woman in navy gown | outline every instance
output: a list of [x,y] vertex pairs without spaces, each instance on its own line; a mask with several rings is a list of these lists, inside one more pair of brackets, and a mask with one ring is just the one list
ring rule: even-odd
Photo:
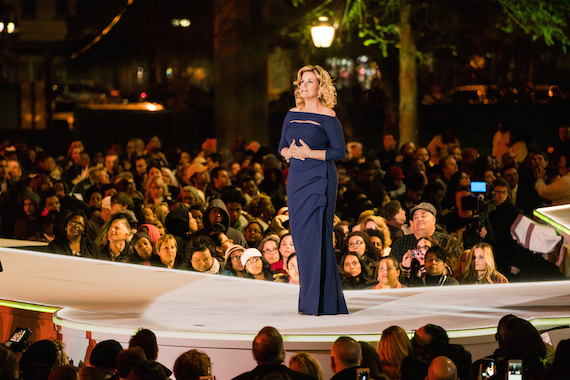
[[332,243],[333,233],[333,222],[337,191],[337,174],[334,161],[345,159],[345,142],[341,125],[332,108],[336,103],[336,92],[328,72],[319,66],[305,66],[298,71],[295,94],[297,106],[289,111],[284,121],[279,148],[281,155],[290,162],[287,189],[287,194],[291,231],[298,259],[300,283],[299,313],[314,315],[348,314]]

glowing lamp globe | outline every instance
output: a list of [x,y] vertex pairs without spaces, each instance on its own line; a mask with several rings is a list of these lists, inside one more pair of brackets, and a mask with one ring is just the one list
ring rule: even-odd
[[335,30],[333,26],[328,22],[328,18],[322,15],[319,19],[319,23],[311,28],[311,34],[314,45],[318,48],[326,48],[330,47],[334,38]]

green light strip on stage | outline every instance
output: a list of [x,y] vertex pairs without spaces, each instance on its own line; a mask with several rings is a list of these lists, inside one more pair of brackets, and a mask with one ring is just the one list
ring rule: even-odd
[[552,327],[554,327],[563,325],[570,325],[570,318],[551,318],[547,319],[539,319],[531,320],[530,323],[536,327],[549,326],[556,325]]
[[538,211],[540,209],[537,209],[533,211],[533,215],[544,221],[553,227],[559,232],[561,231],[567,234],[570,234],[570,229],[554,221],[554,220]]
[[41,312],[50,313],[54,313],[60,309],[58,308],[40,305],[26,303],[14,301],[0,300],[0,306],[10,307],[11,308],[23,310]]

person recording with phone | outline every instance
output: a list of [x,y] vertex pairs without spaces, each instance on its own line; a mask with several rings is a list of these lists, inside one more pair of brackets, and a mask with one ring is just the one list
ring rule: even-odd
[[404,255],[401,262],[402,274],[406,281],[405,285],[412,286],[416,283],[419,283],[425,276],[425,270],[424,261],[427,250],[432,247],[438,245],[436,241],[431,236],[427,236],[419,239],[416,246],[416,249],[409,249]]
[[529,380],[546,380],[548,371],[547,352],[546,346],[537,330],[530,322],[512,315],[507,315],[501,319],[498,326],[496,337],[500,348],[494,352],[493,358],[496,364],[496,372],[494,376],[490,377],[490,380],[501,380],[505,379],[512,380],[522,379]]

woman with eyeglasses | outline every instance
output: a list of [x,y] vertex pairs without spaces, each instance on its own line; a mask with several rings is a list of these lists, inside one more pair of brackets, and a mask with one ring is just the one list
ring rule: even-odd
[[271,266],[263,256],[259,250],[255,248],[249,248],[244,251],[241,256],[241,262],[244,267],[245,271],[244,278],[248,278],[258,280],[270,281],[274,281],[277,279],[281,280],[283,276],[277,276],[270,270]]
[[227,249],[233,245],[233,240],[227,237],[225,233],[217,231],[219,232],[213,232],[210,236],[215,246],[215,254],[218,259],[225,260],[225,253]]
[[275,236],[268,236],[262,240],[258,247],[258,249],[266,260],[270,265],[272,271],[280,273],[285,273],[283,266],[284,261],[279,250],[279,239]]
[[416,245],[416,250],[408,250],[404,255],[401,263],[403,276],[406,280],[406,285],[413,286],[415,282],[420,283],[425,276],[425,270],[424,261],[426,252],[430,248],[438,245],[436,241],[430,236],[426,236],[419,239]]
[[47,248],[48,252],[73,256],[93,258],[97,251],[97,247],[94,242],[87,238],[85,234],[86,218],[85,214],[81,211],[75,211],[70,214],[67,219],[64,234],[60,235],[50,242]]
[[221,274],[227,276],[244,277],[245,271],[243,264],[241,262],[241,256],[246,248],[240,245],[231,245],[225,252],[224,264],[224,269]]
[[426,274],[422,281],[425,286],[438,286],[459,285],[459,282],[445,272],[445,267],[447,260],[447,255],[444,249],[439,246],[435,246],[428,249],[425,256],[425,266]]
[[346,239],[345,249],[345,253],[351,253],[356,254],[361,258],[365,265],[363,267],[368,277],[372,278],[376,278],[376,272],[381,255],[381,251],[377,249],[366,232],[362,231],[354,231],[349,233]]

